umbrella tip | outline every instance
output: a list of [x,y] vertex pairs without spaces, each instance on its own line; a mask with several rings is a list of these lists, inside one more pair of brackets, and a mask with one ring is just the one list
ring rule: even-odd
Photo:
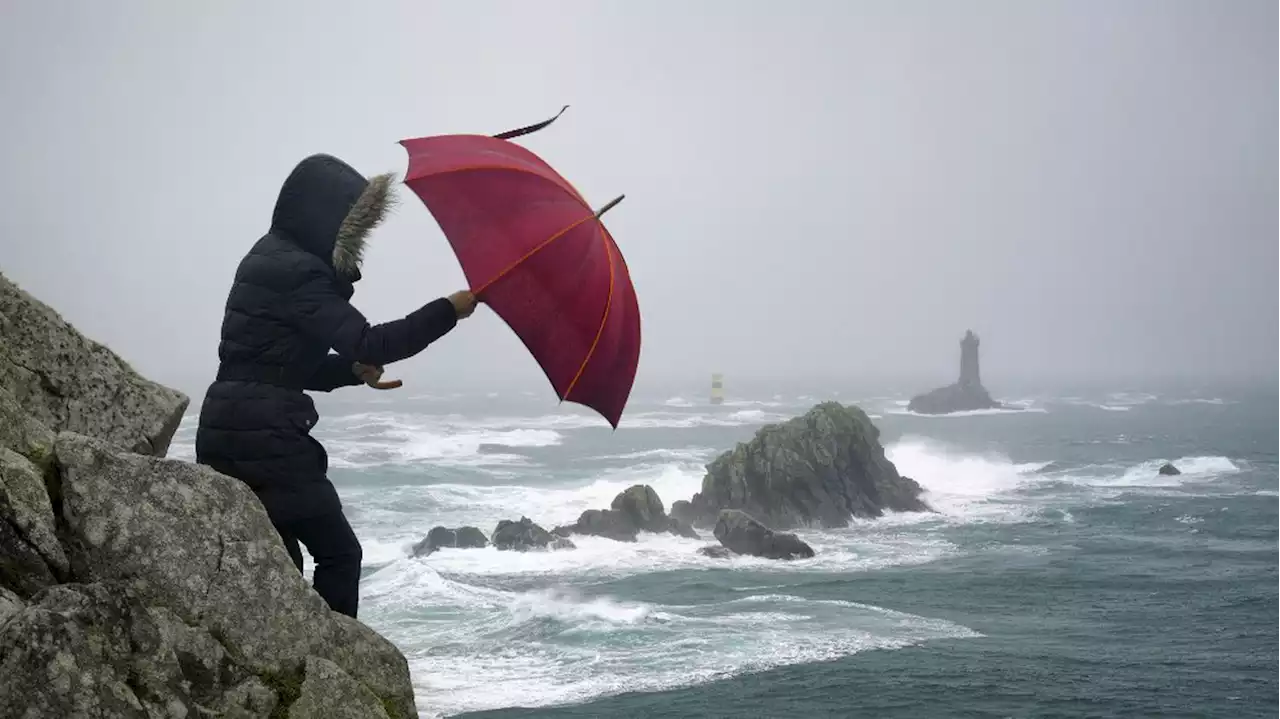
[[625,194],[623,194],[610,201],[595,213],[596,220],[604,215],[608,211],[620,203],[625,198]]
[[508,140],[530,134],[546,127],[550,125],[558,119],[569,107],[566,103],[557,114],[550,118],[541,122],[494,135],[493,137],[499,139]]

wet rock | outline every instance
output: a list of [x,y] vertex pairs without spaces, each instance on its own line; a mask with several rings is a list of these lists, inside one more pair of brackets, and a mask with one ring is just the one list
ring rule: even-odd
[[681,512],[695,515],[694,526],[714,526],[724,509],[739,509],[772,527],[783,529],[812,526],[845,527],[853,517],[879,517],[886,511],[930,511],[920,497],[922,489],[914,480],[901,476],[886,456],[879,439],[879,431],[862,410],[832,402],[818,404],[803,416],[761,428],[753,439],[721,455],[708,465],[701,490]]
[[811,547],[791,533],[777,532],[767,527],[746,513],[739,510],[722,510],[714,530],[714,534],[724,547],[736,553],[775,559],[812,558],[815,554]]
[[701,538],[697,531],[688,523],[673,516],[669,518],[668,527],[668,531],[672,534],[686,538],[697,539]]
[[466,526],[454,529],[438,526],[429,531],[427,536],[412,547],[412,557],[426,556],[442,548],[485,548],[489,543],[483,532],[476,527]]
[[698,538],[697,534],[687,522],[674,519],[666,514],[664,505],[654,489],[648,485],[635,485],[616,495],[609,510],[585,510],[573,525],[558,527],[553,531],[560,536],[575,534],[597,536],[625,542],[635,542],[639,532],[668,533],[686,537]]
[[557,536],[552,540],[547,548],[553,551],[576,549],[576,545],[570,540],[564,537]]
[[552,540],[552,535],[527,517],[522,517],[520,521],[503,520],[499,522],[491,536],[492,544],[499,550],[527,551],[533,549],[546,549]]
[[662,501],[650,485],[635,485],[618,494],[611,504],[611,509],[623,515],[637,531],[644,531],[659,533],[668,531],[669,521]]
[[727,559],[733,557],[734,553],[726,547],[718,545],[708,545],[701,547],[697,550],[698,554],[717,559]]
[[569,528],[572,533],[593,536],[598,536],[624,542],[634,542],[637,538],[638,530],[628,515],[620,511],[591,509],[583,512],[576,523]]
[[1159,475],[1168,476],[1175,476],[1183,474],[1178,468],[1171,463],[1166,463],[1159,468],[1158,473]]
[[693,525],[698,518],[698,514],[688,500],[678,500],[672,503],[669,515],[671,518],[679,520],[689,525]]

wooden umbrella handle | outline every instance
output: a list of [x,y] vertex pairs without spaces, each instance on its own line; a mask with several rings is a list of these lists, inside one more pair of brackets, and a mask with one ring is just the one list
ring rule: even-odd
[[388,390],[400,388],[403,385],[402,380],[395,380],[366,382],[367,385],[374,389],[381,390]]

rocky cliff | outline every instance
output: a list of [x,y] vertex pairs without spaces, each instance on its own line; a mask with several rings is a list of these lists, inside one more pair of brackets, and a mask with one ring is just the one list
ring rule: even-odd
[[127,717],[290,717],[417,717],[407,665],[399,650],[368,627],[331,611],[294,568],[258,500],[242,483],[197,465],[162,458],[189,402],[186,396],[141,377],[109,349],[82,336],[51,309],[0,276],[0,718]]
[[994,400],[982,385],[979,364],[979,338],[971,331],[967,331],[961,343],[960,377],[956,383],[915,396],[909,401],[908,410],[920,414],[945,414],[957,412],[1004,408],[1002,404]]
[[715,526],[724,509],[742,510],[774,530],[811,526],[846,527],[852,517],[878,517],[885,511],[928,511],[926,504],[918,497],[923,490],[914,480],[901,476],[885,456],[877,428],[862,410],[832,402],[817,405],[804,415],[779,424],[762,427],[751,441],[741,444],[709,463],[700,491],[688,502],[673,503],[672,516],[704,527]]

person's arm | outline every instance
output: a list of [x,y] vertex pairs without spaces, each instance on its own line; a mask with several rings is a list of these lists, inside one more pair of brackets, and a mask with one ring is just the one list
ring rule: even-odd
[[285,297],[287,317],[303,333],[336,351],[339,356],[368,365],[382,366],[414,356],[454,328],[461,314],[450,299],[443,297],[430,302],[401,319],[372,326],[361,313],[337,292],[332,275],[318,269],[308,273],[303,282]]
[[304,386],[304,390],[327,392],[343,387],[365,384],[363,380],[356,375],[353,366],[353,362],[337,354],[328,354],[314,375],[308,379]]

